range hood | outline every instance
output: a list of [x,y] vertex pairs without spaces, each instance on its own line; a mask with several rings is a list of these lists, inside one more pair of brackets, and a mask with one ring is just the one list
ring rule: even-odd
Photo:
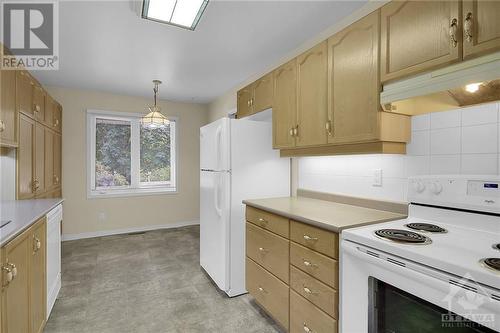
[[380,99],[382,108],[386,111],[411,115],[454,109],[467,106],[500,100],[500,52],[466,61],[440,69],[392,83],[384,84]]

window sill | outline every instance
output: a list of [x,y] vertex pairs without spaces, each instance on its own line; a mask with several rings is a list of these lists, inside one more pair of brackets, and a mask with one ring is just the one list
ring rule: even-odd
[[87,195],[87,199],[107,198],[130,197],[146,196],[155,195],[159,195],[176,194],[178,193],[176,188],[168,187],[170,188],[149,188],[127,189],[119,190],[115,189],[111,190],[92,190],[88,191]]

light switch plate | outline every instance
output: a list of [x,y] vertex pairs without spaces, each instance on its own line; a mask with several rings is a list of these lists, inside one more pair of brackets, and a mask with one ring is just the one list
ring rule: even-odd
[[373,186],[381,187],[382,185],[382,169],[375,169],[373,172]]

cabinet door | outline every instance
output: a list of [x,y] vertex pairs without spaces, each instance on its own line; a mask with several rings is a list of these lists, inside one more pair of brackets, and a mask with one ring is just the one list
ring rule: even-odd
[[16,110],[15,90],[16,80],[16,72],[11,70],[5,70],[0,72],[1,78],[0,89],[1,87],[0,96],[0,145],[5,146],[17,146],[17,132],[18,116]]
[[45,117],[44,124],[51,128],[53,127],[53,124],[54,114],[53,110],[55,106],[55,102],[51,96],[47,94],[45,98]]
[[43,88],[37,85],[33,85],[33,110],[35,118],[37,121],[44,122],[45,120],[45,100],[46,94]]
[[23,114],[20,115],[19,134],[19,142],[17,162],[18,168],[18,193],[17,195],[18,199],[33,198],[33,177],[34,179],[33,157],[35,122],[30,118]]
[[327,129],[330,143],[347,143],[372,140],[377,138],[380,83],[378,65],[379,35],[379,12],[376,11],[328,39],[329,66],[328,71],[328,96],[329,122]]
[[238,118],[242,118],[252,114],[252,109],[253,109],[251,105],[252,101],[252,89],[251,85],[248,86],[238,91],[237,96],[237,116]]
[[35,195],[45,192],[45,130],[44,126],[37,122],[35,125],[35,130],[34,151],[34,185]]
[[53,112],[52,128],[57,132],[62,132],[62,106],[58,103],[54,101],[53,106],[52,112]]
[[54,134],[52,130],[45,128],[45,157],[44,155],[45,163],[45,191],[49,191],[53,189],[55,185],[54,160]]
[[296,59],[295,59],[280,67],[274,71],[274,95],[272,104],[273,110],[272,114],[273,122],[273,148],[290,148],[295,146],[295,140],[293,130],[297,123],[296,117],[297,109],[297,100]]
[[327,120],[327,43],[326,40],[298,57],[297,62],[297,75],[298,85],[297,92],[298,96],[297,111],[298,130],[296,134],[296,145],[300,147],[327,144],[327,134],[325,127]]
[[62,142],[61,135],[57,133],[54,133],[53,140],[54,140],[53,149],[53,156],[54,160],[53,164],[54,172],[53,178],[54,186],[57,187],[61,186],[62,180]]
[[46,227],[45,218],[42,219],[33,226],[30,240],[31,244],[31,262],[30,285],[30,303],[31,309],[30,313],[31,319],[31,333],[42,333],[45,324],[46,310]]
[[272,107],[273,97],[273,74],[269,73],[257,81],[253,85],[253,100],[252,104],[253,110],[253,114],[267,109]]
[[[381,8],[381,71],[382,81],[391,80],[418,73],[461,60],[462,50],[460,22],[460,0],[450,1],[393,1]],[[454,21],[456,25],[456,43],[452,42],[450,35],[450,26]]]
[[[11,282],[4,287],[4,302],[5,308],[3,321],[4,320],[5,333],[29,332],[29,280],[29,259],[30,255],[29,240],[28,234],[24,233],[16,238],[5,246],[5,262],[16,266],[17,273]],[[4,267],[8,265],[4,263]]]
[[18,111],[28,115],[33,116],[34,111],[33,108],[33,90],[34,82],[31,77],[29,72],[20,70],[22,71],[16,71],[17,75],[16,80],[16,103]]
[[496,51],[500,49],[500,1],[482,0],[465,0],[463,3],[463,15],[462,20],[464,28],[463,36],[464,52],[464,57],[471,57],[487,53]]

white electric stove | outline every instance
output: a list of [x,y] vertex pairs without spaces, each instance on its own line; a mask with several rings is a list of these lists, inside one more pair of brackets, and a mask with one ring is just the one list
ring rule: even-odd
[[356,333],[417,332],[421,333],[456,332],[500,332],[500,177],[496,176],[431,176],[408,179],[409,215],[407,219],[346,230],[342,233],[341,250],[341,306],[340,325],[342,333]]

